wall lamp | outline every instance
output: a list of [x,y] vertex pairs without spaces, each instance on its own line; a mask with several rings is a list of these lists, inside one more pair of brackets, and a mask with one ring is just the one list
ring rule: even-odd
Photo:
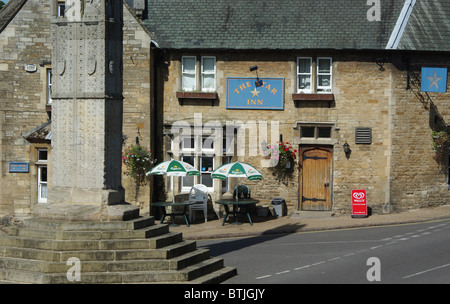
[[348,141],[346,141],[343,146],[344,152],[347,158],[349,158],[351,151],[349,144],[346,142]]
[[250,72],[256,71],[257,81],[256,79],[255,86],[258,87],[259,87],[263,85],[263,82],[259,79],[257,71],[258,70],[258,66],[256,65],[251,67],[250,68]]

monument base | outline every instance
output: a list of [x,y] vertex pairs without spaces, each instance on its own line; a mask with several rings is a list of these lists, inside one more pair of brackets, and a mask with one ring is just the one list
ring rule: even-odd
[[110,205],[121,204],[125,201],[125,191],[122,186],[119,190],[88,188],[74,188],[55,186],[49,189],[48,196],[48,201],[52,203],[70,203],[82,205],[93,205],[94,203]]
[[139,207],[126,203],[112,205],[100,204],[95,205],[66,203],[49,203],[45,204],[38,204],[34,207],[32,212],[34,217],[57,220],[76,221],[115,221],[130,220],[139,217]]

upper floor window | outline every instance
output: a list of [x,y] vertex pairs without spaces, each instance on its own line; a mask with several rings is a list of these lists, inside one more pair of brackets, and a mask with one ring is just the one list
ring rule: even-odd
[[57,16],[60,17],[64,17],[65,15],[65,2],[62,2],[58,1],[57,6]]
[[[215,57],[209,56],[202,56],[199,63],[196,56],[182,56],[182,77],[181,81],[182,85],[182,90],[187,91],[198,91],[210,92],[215,91],[216,73],[216,61]],[[198,69],[197,65],[200,65],[200,69]]]
[[297,93],[331,93],[332,89],[332,58],[326,57],[317,57],[314,61],[312,57],[298,57],[297,60]]

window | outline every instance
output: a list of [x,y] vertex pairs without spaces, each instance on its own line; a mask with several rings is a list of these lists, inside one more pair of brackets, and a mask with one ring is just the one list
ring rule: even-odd
[[318,58],[317,61],[317,92],[331,92],[332,70],[332,62],[331,58]]
[[312,71],[312,59],[310,58],[298,58],[297,68],[298,80],[298,92],[311,93],[312,91],[311,87]]
[[215,57],[202,57],[202,70],[201,75],[202,91],[215,91]]
[[[199,87],[202,92],[211,92],[215,91],[216,73],[216,61],[215,57],[209,56],[201,56],[200,66],[201,66],[199,75],[197,75],[197,57],[193,56],[182,56],[182,73],[181,82],[182,90],[187,91],[193,91],[198,90]],[[197,82],[199,78],[200,83]]]
[[331,137],[331,130],[332,128],[328,126],[301,126],[300,129],[301,134],[300,135],[301,138],[326,139],[330,139]]
[[192,91],[196,90],[196,57],[183,57],[182,60],[182,89],[186,91]]
[[60,17],[64,17],[65,15],[65,2],[58,2],[57,5],[57,16]]
[[46,149],[38,149],[37,152],[37,159],[36,166],[37,164],[38,182],[38,203],[47,203],[47,170],[48,150]]
[[214,137],[210,136],[209,137],[203,136],[192,136],[181,138],[180,143],[181,160],[190,164],[200,171],[200,176],[186,176],[181,178],[181,191],[189,191],[192,186],[198,183],[203,184],[212,190],[213,186],[212,172],[214,168],[214,154],[215,144]]
[[[332,58],[326,57],[319,57],[315,60],[311,57],[298,57],[297,60],[297,93],[331,93],[332,89]],[[312,73],[315,69],[315,75]],[[313,85],[313,79],[316,82]],[[314,66],[316,67],[314,70]]]
[[52,70],[53,69],[49,68],[47,70],[47,104],[51,104],[52,102],[51,96],[52,86]]

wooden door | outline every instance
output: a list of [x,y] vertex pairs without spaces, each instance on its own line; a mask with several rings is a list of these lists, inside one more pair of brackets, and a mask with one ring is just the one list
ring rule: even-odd
[[301,163],[301,177],[300,185],[301,189],[300,194],[301,210],[331,211],[331,179],[332,149],[317,147],[302,148],[300,157]]

